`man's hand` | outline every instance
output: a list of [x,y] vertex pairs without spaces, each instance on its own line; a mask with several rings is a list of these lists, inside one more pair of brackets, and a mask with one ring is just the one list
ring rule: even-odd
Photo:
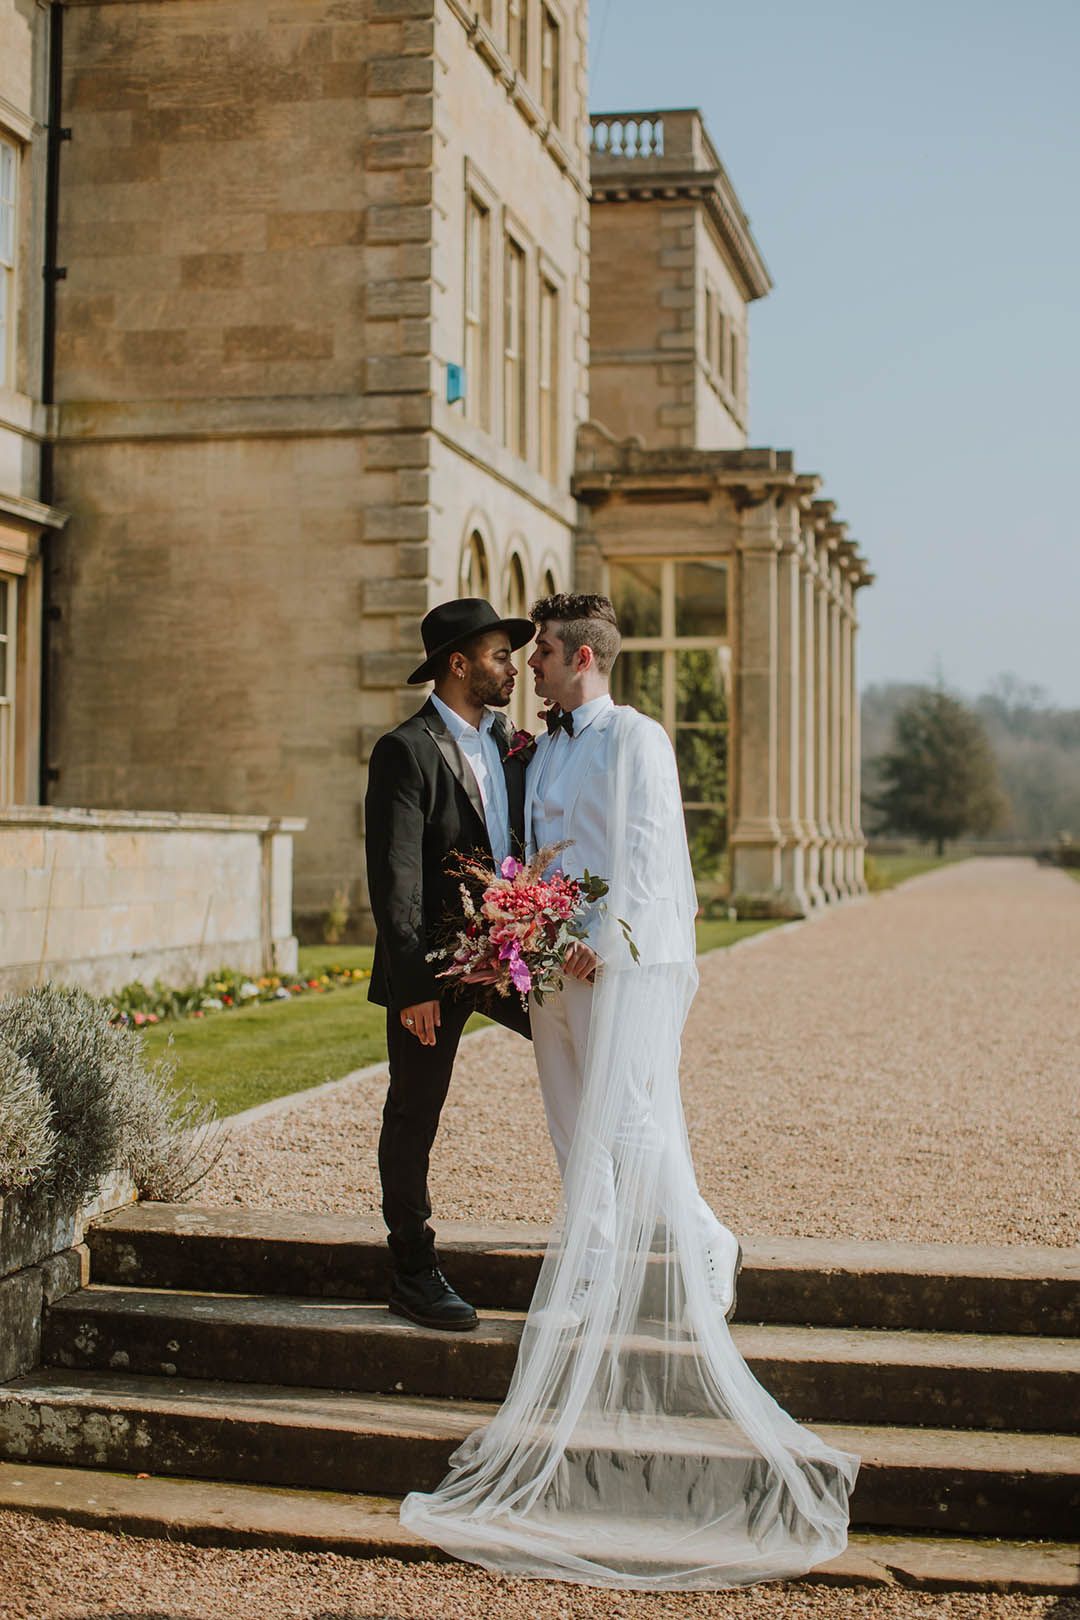
[[399,1014],[402,1025],[424,1045],[431,1046],[436,1045],[436,1033],[441,1023],[439,1000],[431,1000],[403,1008]]
[[599,965],[599,957],[590,947],[583,943],[579,942],[571,947],[563,963],[563,971],[569,976],[584,982],[591,982]]

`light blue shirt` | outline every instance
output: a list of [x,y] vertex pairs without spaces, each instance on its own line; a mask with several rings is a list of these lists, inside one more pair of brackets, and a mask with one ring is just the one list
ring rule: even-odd
[[[540,773],[534,789],[532,811],[533,841],[537,850],[561,841],[565,838],[565,796],[560,791],[560,781],[582,734],[597,716],[614,705],[610,695],[604,694],[573,709],[574,737],[570,737],[560,728],[554,732],[540,763]],[[560,857],[553,866],[560,866]]]
[[479,728],[473,727],[433,693],[431,699],[473,772],[484,808],[484,817],[496,867],[511,853],[508,798],[501,756],[493,730],[496,715],[491,709],[485,709]]

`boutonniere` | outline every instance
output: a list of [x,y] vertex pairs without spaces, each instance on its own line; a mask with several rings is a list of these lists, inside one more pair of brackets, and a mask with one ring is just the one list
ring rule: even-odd
[[537,743],[536,738],[526,730],[515,730],[511,736],[504,760],[519,759],[527,765],[536,751]]

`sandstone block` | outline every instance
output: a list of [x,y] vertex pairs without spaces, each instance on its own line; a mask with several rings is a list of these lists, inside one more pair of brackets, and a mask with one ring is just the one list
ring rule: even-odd
[[430,547],[427,543],[420,544],[407,543],[398,545],[396,552],[397,570],[402,577],[422,577],[426,579],[429,566]]
[[435,0],[371,0],[370,15],[373,20],[406,18],[411,19],[433,18],[435,14]]
[[363,611],[366,615],[409,614],[413,619],[422,617],[427,609],[427,588],[426,581],[418,579],[391,578],[386,580],[370,581],[365,584],[363,591]]
[[312,210],[268,215],[266,226],[266,246],[274,250],[362,244],[364,237],[364,216],[362,212],[350,210]]
[[430,239],[432,227],[431,209],[425,206],[413,206],[375,205],[368,210],[367,221],[367,239],[374,243],[426,242]]
[[418,541],[426,538],[429,531],[429,515],[424,507],[408,507],[395,505],[386,507],[375,506],[367,508],[365,514],[365,537],[369,540],[382,541],[391,540]]
[[430,387],[430,366],[427,359],[373,356],[367,360],[365,368],[365,384],[367,393],[427,392]]
[[430,453],[426,439],[422,435],[407,434],[379,435],[373,434],[366,437],[364,444],[365,465],[369,470],[407,467],[418,468],[426,467]]
[[406,684],[408,676],[418,663],[416,651],[404,652],[373,652],[360,655],[360,683],[363,687],[386,688],[402,686]]
[[369,96],[406,95],[429,92],[434,85],[434,60],[427,57],[391,57],[372,61],[368,65],[368,92]]
[[333,334],[329,330],[289,326],[254,325],[226,328],[223,334],[223,356],[226,362],[246,360],[259,361],[281,361],[325,359],[333,355]]
[[394,279],[370,284],[366,291],[365,315],[369,318],[399,318],[403,316],[427,316],[430,312],[432,292],[428,281]]
[[366,144],[364,151],[366,169],[377,170],[422,167],[426,168],[432,161],[434,139],[431,131],[393,132],[373,136]]

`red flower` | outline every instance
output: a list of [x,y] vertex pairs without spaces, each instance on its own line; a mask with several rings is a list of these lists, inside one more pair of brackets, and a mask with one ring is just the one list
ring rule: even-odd
[[518,758],[526,764],[530,761],[536,749],[536,738],[526,730],[514,730],[504,759],[508,760]]

